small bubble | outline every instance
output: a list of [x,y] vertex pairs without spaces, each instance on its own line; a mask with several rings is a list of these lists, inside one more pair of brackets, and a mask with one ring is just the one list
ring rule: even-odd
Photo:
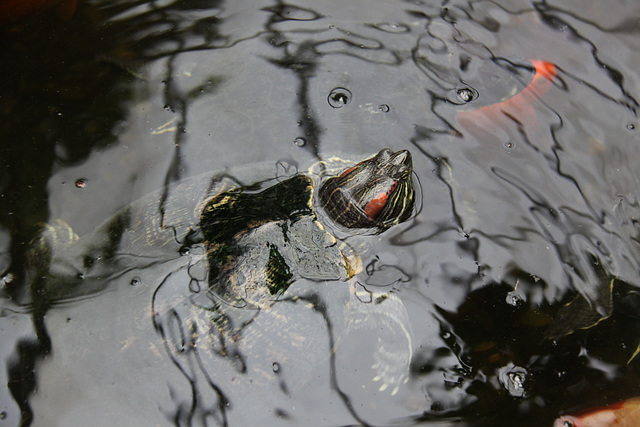
[[163,109],[169,112],[174,113],[175,113],[175,109],[173,108],[169,105],[164,105]]
[[136,277],[132,278],[131,283],[130,281],[131,286],[137,286],[141,284],[142,282],[142,281],[139,276],[134,276]]
[[83,189],[87,187],[87,180],[83,178],[82,178],[75,181],[75,186],[80,189]]
[[293,140],[293,142],[294,144],[299,147],[303,147],[306,143],[306,141],[305,139],[301,137],[298,137]]
[[328,97],[328,101],[330,106],[334,108],[340,108],[346,106],[350,102],[352,97],[352,93],[346,88],[339,87],[333,89],[330,93]]
[[509,305],[516,307],[523,304],[524,300],[524,298],[519,294],[513,291],[507,294],[506,301]]
[[78,273],[78,276],[77,274],[78,279],[83,280],[84,280],[85,277],[83,273]]
[[1,412],[0,413],[0,420],[3,420],[7,418],[7,413],[3,411]]
[[336,28],[336,26],[332,24],[330,26],[329,24],[329,29],[332,30]]
[[378,106],[378,110],[385,113],[390,111],[390,107],[386,104],[382,104]]
[[527,373],[526,369],[516,366],[511,365],[501,368],[499,375],[499,380],[502,385],[509,393],[512,397],[523,397],[527,394],[525,389]]
[[185,256],[190,254],[190,248],[185,246],[185,247],[180,248],[179,253],[181,256]]
[[627,129],[631,131],[635,130],[637,127],[637,125],[635,123],[631,122],[629,122],[626,126]]
[[458,101],[459,100],[465,103],[468,103],[478,98],[478,93],[474,89],[466,87],[457,90],[456,94],[457,94]]
[[280,363],[274,362],[272,365],[272,369],[274,373],[278,373],[279,372],[281,368],[279,364]]
[[513,142],[509,141],[508,141],[504,143],[504,147],[508,149],[512,149],[515,148],[515,144]]

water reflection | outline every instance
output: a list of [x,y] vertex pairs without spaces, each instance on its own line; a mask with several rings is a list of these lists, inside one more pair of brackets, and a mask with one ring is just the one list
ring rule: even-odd
[[[465,398],[453,405],[438,390],[437,381],[432,380],[428,392],[432,394],[433,402],[431,408],[420,418],[426,420],[468,419],[471,413],[485,414],[468,425],[507,425],[505,414],[526,418],[530,413],[538,417],[545,413],[552,414],[551,401],[571,400],[575,405],[579,400],[575,393],[582,396],[594,392],[585,380],[606,382],[625,389],[637,390],[637,375],[629,360],[623,360],[634,352],[633,348],[623,349],[615,331],[618,327],[637,329],[637,321],[627,317],[625,306],[634,298],[629,293],[635,294],[626,283],[617,283],[614,295],[614,314],[612,318],[604,320],[589,333],[582,331],[578,340],[552,340],[547,336],[558,306],[532,304],[529,297],[537,284],[520,277],[519,282],[525,289],[526,301],[514,307],[502,299],[512,291],[509,285],[491,285],[470,293],[465,302],[455,313],[437,308],[444,346],[427,353],[418,353],[413,364],[415,375],[428,379],[443,370],[451,387],[465,389]],[[497,397],[506,391],[510,395],[524,400],[507,400]],[[612,403],[619,399],[619,391],[606,399]],[[604,350],[609,346],[617,347],[615,353]],[[536,421],[524,425],[536,425]]]
[[[3,167],[0,171],[0,282],[6,380],[10,390],[0,394],[4,424],[56,422],[71,425],[98,418],[114,423],[239,425],[261,422],[325,425],[437,422],[464,425],[548,424],[560,414],[638,396],[637,280],[638,262],[637,87],[635,5],[618,5],[614,13],[596,4],[551,4],[355,2],[351,8],[296,2],[82,2],[70,22],[42,19],[3,35],[3,113]],[[362,261],[364,270],[350,286],[318,288],[312,280],[296,280],[295,296],[249,315],[232,306],[214,320],[203,237],[181,216],[186,206],[199,206],[201,196],[270,178],[282,181],[315,161],[337,157],[360,160],[386,146],[412,149],[416,176],[425,191],[421,208],[403,228],[385,233]],[[164,245],[144,246],[146,220],[162,225]],[[175,182],[208,171],[208,177],[185,189]],[[545,60],[557,67],[554,75],[545,76],[532,60]],[[525,90],[541,76],[545,90]],[[147,193],[154,204],[128,203]],[[121,252],[118,247],[131,244],[145,251]],[[39,223],[49,224],[30,245]],[[228,319],[235,328],[218,327]]]

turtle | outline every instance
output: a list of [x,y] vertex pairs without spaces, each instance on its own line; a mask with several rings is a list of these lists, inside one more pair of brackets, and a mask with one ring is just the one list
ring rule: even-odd
[[[345,246],[340,247],[335,237],[322,225],[314,211],[314,180],[308,175],[297,175],[256,193],[237,188],[215,196],[207,201],[201,214],[200,225],[211,277],[209,285],[216,295],[224,295],[230,305],[257,307],[278,298],[298,276],[313,280],[345,280],[353,276],[357,269],[354,254]],[[325,222],[329,219],[347,229],[367,229],[379,233],[407,219],[412,214],[414,202],[411,156],[407,150],[394,153],[385,148],[375,156],[345,170],[339,175],[326,180],[319,189],[318,195]]]
[[[381,381],[380,389],[390,388],[394,394],[407,378],[411,354],[411,335],[406,312],[400,299],[391,292],[371,292],[354,279],[362,270],[361,254],[379,234],[409,219],[416,211],[410,151],[382,149],[379,153],[356,164],[337,159],[316,163],[308,172],[255,180],[255,176],[244,177],[244,184],[235,176],[220,174],[184,181],[146,197],[124,208],[87,236],[79,237],[64,223],[47,226],[36,240],[31,251],[33,286],[39,295],[52,301],[96,294],[116,278],[174,261],[178,264],[154,286],[151,299],[151,315],[154,327],[163,338],[164,346],[174,363],[183,367],[197,365],[186,359],[197,353],[199,366],[209,365],[214,358],[227,360],[239,374],[251,371],[246,358],[259,353],[280,364],[318,332],[315,318],[339,337],[346,331],[368,327],[388,336],[394,345],[378,345],[372,355],[376,381]],[[274,362],[266,362],[262,370],[254,370],[251,383],[273,372]],[[310,361],[316,357],[310,348],[300,352]],[[329,339],[331,355],[338,340],[332,335]],[[332,297],[340,309],[327,308]],[[348,285],[329,288],[329,283],[344,283]],[[139,276],[134,276],[130,283],[140,282]]]

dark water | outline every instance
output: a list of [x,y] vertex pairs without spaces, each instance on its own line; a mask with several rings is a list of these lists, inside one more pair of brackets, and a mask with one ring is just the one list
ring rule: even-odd
[[[71,21],[60,21],[52,11],[3,30],[1,37],[1,147],[0,192],[1,354],[0,425],[232,425],[382,425],[549,426],[557,415],[640,395],[640,343],[638,143],[640,8],[635,1],[597,2],[560,1],[404,2],[362,1],[293,3],[234,1],[81,1]],[[207,315],[192,313],[189,299],[202,253],[177,247],[133,244],[117,265],[101,270],[87,261],[84,247],[73,246],[74,236],[86,236],[123,207],[136,200],[169,200],[172,209],[195,203],[204,187],[176,190],[175,182],[207,173],[214,177],[224,172],[243,184],[305,170],[317,161],[337,157],[357,162],[385,148],[411,150],[421,202],[413,219],[362,245],[364,270],[353,283],[299,281],[294,291],[309,298],[280,304],[253,322],[235,349],[212,333],[206,334]],[[557,65],[557,74],[549,87],[517,105],[477,112],[522,91],[535,75],[530,60],[545,60]],[[50,225],[48,249],[35,250],[42,224]],[[360,303],[362,292],[384,297],[375,309]]]

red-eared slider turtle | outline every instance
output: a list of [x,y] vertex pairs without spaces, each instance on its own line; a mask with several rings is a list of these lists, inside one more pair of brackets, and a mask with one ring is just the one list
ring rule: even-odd
[[[264,189],[250,191],[245,188],[234,189],[212,197],[206,202],[200,218],[200,227],[208,261],[209,273],[209,289],[233,306],[255,308],[269,304],[286,290],[292,282],[301,277],[313,280],[346,280],[356,272],[356,261],[344,245],[341,249],[336,239],[321,223],[314,211],[314,179],[306,175],[298,175]],[[408,151],[392,152],[386,148],[373,157],[360,163],[325,181],[319,189],[319,205],[324,213],[320,218],[350,229],[366,229],[378,233],[409,218],[413,211],[414,197],[411,157]]]
[[[349,286],[330,286],[330,282],[344,283],[362,270],[359,255],[378,234],[410,218],[414,209],[411,154],[406,150],[394,152],[386,148],[374,156],[354,165],[338,159],[317,164],[306,173],[276,179],[238,182],[237,178],[222,174],[181,182],[128,206],[88,236],[78,238],[65,226],[50,227],[42,234],[34,249],[37,292],[52,299],[72,297],[102,290],[113,279],[128,275],[148,286],[144,270],[175,260],[186,259],[154,286],[152,301],[152,323],[163,338],[164,346],[172,360],[184,370],[197,365],[204,372],[215,370],[212,359],[227,359],[236,372],[250,375],[253,386],[261,376],[274,373],[273,363],[285,364],[295,353],[305,355],[295,363],[312,363],[320,353],[311,346],[318,334],[328,336],[328,355],[344,331],[368,328],[380,335],[372,354],[374,378],[394,393],[407,377],[412,345],[406,310],[395,293],[370,292],[351,279]],[[265,362],[257,367],[254,360]]]

